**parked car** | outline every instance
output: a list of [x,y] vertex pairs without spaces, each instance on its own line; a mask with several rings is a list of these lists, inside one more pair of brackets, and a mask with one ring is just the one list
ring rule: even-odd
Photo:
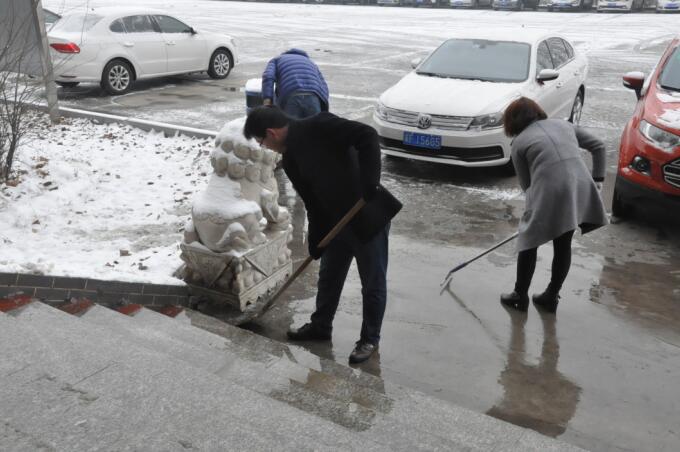
[[235,42],[230,36],[199,31],[181,21],[162,12],[145,9],[128,9],[111,7],[91,10],[66,15],[54,25],[48,34],[51,55],[55,69],[55,82],[64,87],[73,87],[82,82],[97,82],[110,94],[116,95],[128,92],[135,80],[185,73],[207,72],[210,77],[220,79],[227,77],[238,60]]
[[675,12],[680,11],[680,0],[658,0],[656,7],[656,13],[667,12]]
[[644,4],[644,0],[598,0],[597,7],[597,11],[598,13],[606,11],[620,11],[627,12],[638,11],[642,11]]
[[522,10],[527,9],[538,10],[539,0],[492,0],[492,8],[495,10],[503,9],[507,9]]
[[593,6],[593,0],[548,0],[546,4],[547,10],[551,12],[556,10],[560,11],[565,10],[581,10],[588,11],[592,10]]
[[680,38],[676,38],[668,46],[656,67],[647,78],[642,72],[630,72],[623,77],[623,85],[636,91],[638,100],[633,116],[627,124],[621,137],[618,166],[612,208],[614,216],[623,217],[631,213],[635,205],[654,203],[663,205],[678,212],[680,208]]
[[49,30],[55,22],[61,18],[61,15],[58,14],[50,10],[43,8],[44,20],[46,27],[47,30]]
[[474,8],[487,7],[491,7],[493,3],[493,0],[450,0],[450,6],[454,8]]
[[585,97],[585,83],[588,67],[586,58],[574,50],[568,40],[556,35],[522,28],[489,35],[478,34],[450,39],[444,42],[421,63],[414,62],[415,69],[380,96],[373,117],[381,142],[381,147],[385,155],[463,166],[495,166],[506,165],[510,171],[510,139],[504,135],[502,119],[505,108],[518,97],[525,96],[536,100],[551,117],[557,117],[579,122]]

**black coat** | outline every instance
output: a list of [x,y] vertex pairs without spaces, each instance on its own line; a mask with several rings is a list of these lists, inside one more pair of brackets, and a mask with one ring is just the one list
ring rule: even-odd
[[283,155],[283,168],[304,203],[308,213],[310,250],[314,248],[342,217],[363,197],[368,201],[349,226],[359,239],[366,242],[386,226],[401,208],[401,204],[380,185],[381,158],[378,136],[373,128],[360,122],[347,120],[330,113],[323,112],[315,116],[290,123],[286,140],[286,149]]

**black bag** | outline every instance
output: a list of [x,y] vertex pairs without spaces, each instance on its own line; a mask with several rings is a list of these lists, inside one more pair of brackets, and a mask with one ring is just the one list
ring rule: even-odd
[[372,198],[357,214],[350,224],[352,229],[360,240],[365,243],[369,241],[383,229],[397,214],[403,207],[402,203],[383,186],[379,185],[375,194]]

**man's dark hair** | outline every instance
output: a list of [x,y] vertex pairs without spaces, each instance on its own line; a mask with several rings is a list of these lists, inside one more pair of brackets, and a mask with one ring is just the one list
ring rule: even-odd
[[503,117],[505,134],[509,137],[514,137],[518,135],[529,125],[538,120],[547,119],[547,115],[543,109],[534,101],[525,97],[521,97],[510,104],[505,111]]
[[254,137],[259,138],[264,138],[266,135],[266,129],[273,128],[279,128],[284,127],[289,124],[290,120],[281,109],[274,106],[265,106],[254,108],[248,115],[244,127],[243,132],[246,139],[250,139]]

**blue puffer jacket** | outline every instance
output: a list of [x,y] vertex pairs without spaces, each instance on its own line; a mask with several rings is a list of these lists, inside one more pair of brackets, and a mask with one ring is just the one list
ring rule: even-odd
[[301,91],[314,93],[318,95],[321,101],[323,111],[328,111],[329,105],[329,93],[327,84],[317,66],[303,50],[293,48],[270,60],[262,76],[262,98],[267,99],[274,99],[274,87],[276,83],[276,104],[281,107],[285,106],[288,97],[295,92]]

